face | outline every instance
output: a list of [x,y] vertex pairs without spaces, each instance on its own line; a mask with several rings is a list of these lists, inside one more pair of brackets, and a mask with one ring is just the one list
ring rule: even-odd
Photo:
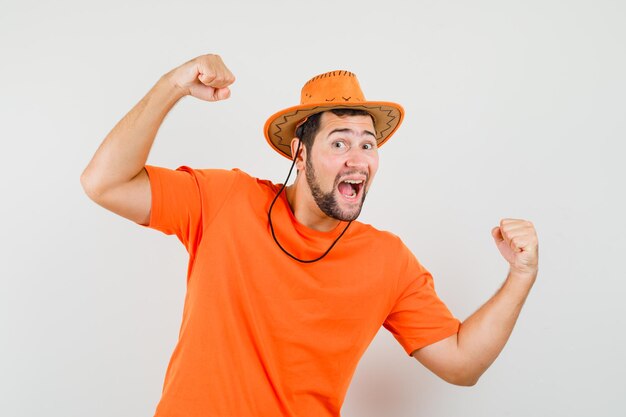
[[356,219],[360,213],[364,200],[378,167],[378,152],[373,123],[370,116],[344,116],[340,117],[330,112],[326,112],[321,115],[320,122],[320,128],[315,138],[310,154],[306,156],[305,172],[307,181],[313,198],[320,210],[328,216],[339,220],[348,221]]

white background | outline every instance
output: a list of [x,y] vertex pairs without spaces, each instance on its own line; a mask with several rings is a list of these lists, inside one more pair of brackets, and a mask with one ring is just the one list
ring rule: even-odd
[[435,277],[438,291],[455,315],[464,320],[498,289],[508,270],[489,233],[503,216],[533,220],[540,238],[540,274],[507,347],[475,387],[462,389],[439,380],[406,354],[386,330],[382,329],[359,364],[342,410],[343,417],[474,416],[624,416],[625,275],[626,225],[624,145],[626,118],[626,4],[621,1],[350,1],[178,2],[168,1],[44,2],[0,0],[0,219],[0,414],[4,416],[151,416],[159,399],[164,373],[178,334],[185,288],[186,252],[176,239],[138,226],[97,206],[83,194],[78,177],[107,133],[165,72],[202,53],[219,53],[237,77],[230,101],[212,104],[187,97],[177,104],[160,130],[148,163],[174,168],[180,166],[238,168],[281,183],[290,164],[267,146],[261,130],[266,118],[276,111],[298,103],[301,85],[315,74],[340,68],[356,72],[367,98],[400,102],[406,109],[405,123],[381,151],[381,167],[360,220],[398,234]]

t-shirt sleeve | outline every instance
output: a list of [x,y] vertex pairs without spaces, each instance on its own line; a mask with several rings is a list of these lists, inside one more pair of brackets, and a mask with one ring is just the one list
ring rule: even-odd
[[393,334],[395,338],[409,355],[415,350],[444,339],[458,332],[460,322],[452,314],[436,293],[432,276],[414,257],[409,250],[405,248],[408,258],[404,274],[400,278],[398,288],[398,295],[391,311],[382,325]]
[[190,254],[195,251],[201,239],[205,226],[220,208],[233,184],[236,175],[235,171],[219,170],[198,170],[185,166],[181,166],[175,170],[155,166],[145,165],[149,177],[151,190],[151,210],[149,222],[146,227],[158,230],[169,235],[175,234],[185,246]]

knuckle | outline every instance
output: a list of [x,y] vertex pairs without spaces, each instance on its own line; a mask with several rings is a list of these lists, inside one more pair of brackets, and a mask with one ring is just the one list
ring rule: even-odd
[[206,72],[204,73],[203,74],[203,81],[208,82],[214,82],[217,76],[214,72]]

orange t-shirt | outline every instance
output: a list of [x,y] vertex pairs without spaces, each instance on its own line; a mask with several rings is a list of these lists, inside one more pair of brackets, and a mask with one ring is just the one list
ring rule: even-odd
[[[190,255],[183,318],[178,341],[166,373],[162,396],[155,417],[337,417],[358,361],[382,325],[392,333],[407,353],[457,333],[459,323],[436,295],[431,276],[396,236],[355,221],[327,256],[317,263],[305,264],[293,260],[280,250],[271,236],[267,216],[268,208],[279,187],[271,182],[254,178],[239,170],[197,170],[182,166],[175,170],[146,165],[152,192],[152,203],[149,227],[178,236]],[[278,240],[289,252],[302,259],[312,259],[324,252],[344,228],[343,222],[332,232],[320,232],[298,224],[282,192],[272,211],[272,219]]]

